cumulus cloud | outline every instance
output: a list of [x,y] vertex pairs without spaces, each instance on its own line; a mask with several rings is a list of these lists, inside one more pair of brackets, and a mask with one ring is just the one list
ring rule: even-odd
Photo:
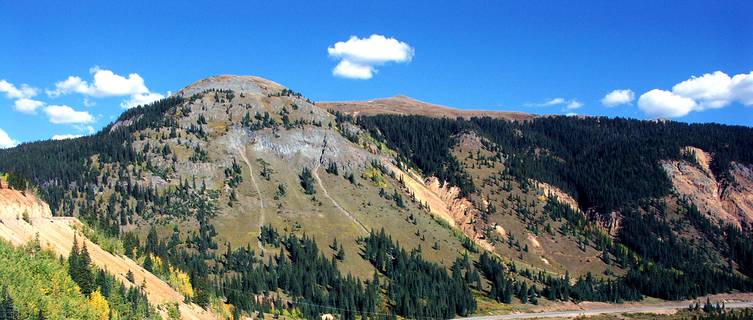
[[0,149],[9,148],[16,146],[18,142],[10,137],[4,130],[0,129]]
[[745,74],[738,74],[731,77],[722,71],[716,71],[698,76],[694,76],[673,86],[671,91],[656,89],[644,93],[638,100],[638,107],[648,115],[656,117],[681,117],[695,111],[723,108],[735,102],[748,106],[753,106],[753,72]]
[[36,109],[44,105],[44,102],[30,99],[38,94],[37,89],[26,84],[23,84],[19,87],[5,80],[0,80],[0,92],[4,93],[7,99],[15,99],[13,108],[20,112],[31,114],[36,113]]
[[31,114],[35,114],[37,109],[45,105],[44,102],[27,98],[20,98],[14,102],[14,109],[20,112]]
[[734,98],[742,104],[748,106],[753,106],[753,71],[747,74],[739,74],[732,77],[731,86],[731,90],[733,94]]
[[712,73],[703,75],[699,77],[694,76],[673,86],[672,90],[675,94],[692,99],[696,101],[698,110],[722,108],[730,103],[733,98],[731,87],[731,77],[721,71],[717,71]]
[[65,80],[55,83],[55,90],[47,90],[47,94],[53,97],[66,94],[75,93],[96,97],[103,97],[126,96],[130,95],[148,93],[149,89],[145,86],[144,79],[136,73],[130,73],[127,77],[116,74],[110,70],[95,67],[89,70],[93,77],[92,83],[90,83],[77,76],[70,76]]
[[638,101],[638,108],[650,116],[659,118],[666,117],[681,117],[686,115],[698,107],[698,105],[693,99],[681,96],[669,91],[654,89],[641,95]]
[[54,134],[51,139],[54,140],[62,140],[73,139],[78,138],[83,136],[84,135],[70,134]]
[[614,90],[605,95],[601,100],[602,105],[609,107],[613,107],[621,105],[629,104],[635,99],[635,95],[633,91],[628,89],[617,89],[619,90]]
[[[144,80],[138,73],[131,73],[126,76],[117,74],[110,70],[104,69],[98,67],[94,67],[89,70],[92,76],[92,81],[87,81],[77,76],[70,76],[65,80],[55,83],[55,89],[45,91],[51,97],[75,93],[83,95],[87,97],[101,98],[108,97],[130,97],[121,103],[121,107],[125,108],[129,108],[148,103],[164,98],[164,95],[150,91],[146,85]],[[84,105],[93,105],[93,102],[85,98]]]
[[415,51],[410,45],[394,38],[389,38],[382,35],[373,34],[367,38],[359,38],[355,36],[351,36],[347,41],[340,41],[329,47],[327,50],[330,57],[341,60],[333,70],[333,75],[340,77],[354,79],[370,79],[378,70],[374,67],[383,65],[390,62],[401,63],[406,63],[411,61],[414,55]]
[[18,99],[29,98],[34,97],[37,93],[37,89],[26,84],[21,84],[20,88],[9,82],[5,80],[0,80],[0,92],[4,93],[8,99]]
[[71,107],[66,105],[51,105],[44,108],[44,111],[48,117],[49,121],[54,124],[84,124],[91,123],[95,120],[93,116],[87,112],[83,111],[77,111]]
[[121,107],[125,109],[129,109],[141,105],[145,105],[150,103],[164,98],[165,96],[161,94],[150,92],[152,93],[134,94],[130,99],[126,100],[121,103]]

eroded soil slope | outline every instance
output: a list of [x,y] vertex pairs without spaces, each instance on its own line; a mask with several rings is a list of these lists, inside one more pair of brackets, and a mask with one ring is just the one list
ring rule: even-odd
[[[107,270],[127,286],[138,286],[143,285],[150,303],[157,305],[161,305],[169,303],[179,303],[182,319],[215,319],[213,315],[193,304],[184,303],[184,297],[159,278],[144,269],[134,261],[127,257],[113,255],[87,239],[75,230],[81,224],[76,218],[66,217],[53,217],[48,205],[29,192],[23,193],[15,190],[0,188],[0,238],[17,246],[22,245],[38,237],[40,243],[43,247],[65,257],[69,256],[75,234],[78,239],[79,243],[85,242],[93,263],[99,268]],[[126,280],[126,275],[130,270],[134,276],[134,283]]]

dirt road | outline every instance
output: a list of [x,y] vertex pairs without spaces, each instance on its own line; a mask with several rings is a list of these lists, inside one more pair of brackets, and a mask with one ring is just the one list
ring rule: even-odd
[[[661,305],[631,306],[624,306],[616,305],[612,307],[595,308],[590,310],[556,311],[532,313],[524,313],[503,315],[491,316],[481,316],[462,318],[460,319],[475,320],[494,320],[517,319],[559,318],[572,318],[582,316],[589,316],[605,314],[640,313],[661,313],[674,311],[684,309],[688,307],[691,302],[676,302]],[[753,308],[753,301],[735,302],[726,303],[725,307],[729,309],[746,308]]]

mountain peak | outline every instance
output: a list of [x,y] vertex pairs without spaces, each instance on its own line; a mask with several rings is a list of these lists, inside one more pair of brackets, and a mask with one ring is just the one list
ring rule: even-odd
[[219,75],[215,76],[211,76],[193,83],[177,92],[176,95],[188,96],[212,89],[221,90],[230,90],[241,93],[252,93],[261,94],[278,92],[285,88],[285,87],[273,81],[255,76],[227,75]]

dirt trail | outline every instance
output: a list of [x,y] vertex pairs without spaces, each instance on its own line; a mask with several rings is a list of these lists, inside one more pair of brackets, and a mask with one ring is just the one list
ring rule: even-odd
[[[76,218],[64,217],[32,217],[29,223],[21,219],[11,219],[5,218],[0,221],[0,237],[16,245],[22,245],[38,237],[43,248],[48,249],[59,255],[69,256],[75,234],[81,246],[85,243],[94,264],[99,268],[106,270],[127,286],[139,286],[144,285],[144,290],[151,304],[160,305],[171,303],[178,303],[182,319],[216,319],[214,315],[193,304],[186,304],[182,295],[173,289],[168,284],[144,269],[129,257],[114,255],[106,251],[96,244],[90,241],[77,232],[76,228],[82,224]],[[134,274],[134,284],[127,280],[125,275],[130,271]]]
[[[249,171],[249,175],[257,193],[258,197],[260,210],[259,213],[259,229],[261,234],[261,227],[265,224],[264,205],[262,194],[258,185],[255,179],[253,169],[249,160],[246,155],[246,150],[245,146],[240,148],[238,152],[239,152],[241,157],[248,167]],[[258,247],[264,252],[265,250],[260,240],[258,240]]]
[[327,135],[325,135],[323,140],[323,144],[319,159],[313,171],[313,175],[323,192],[324,196],[330,200],[336,208],[353,221],[358,228],[364,235],[368,235],[368,229],[352,214],[343,208],[335,199],[330,196],[321,179],[318,174],[318,171],[320,167],[324,162],[325,153],[327,149],[328,143],[327,139]]
[[320,166],[320,163],[318,163],[313,171],[313,175],[322,191],[324,196],[330,200],[335,207],[353,221],[360,231],[366,236],[369,232],[365,226],[352,214],[346,210],[333,198],[329,194],[318,174],[318,170]]

